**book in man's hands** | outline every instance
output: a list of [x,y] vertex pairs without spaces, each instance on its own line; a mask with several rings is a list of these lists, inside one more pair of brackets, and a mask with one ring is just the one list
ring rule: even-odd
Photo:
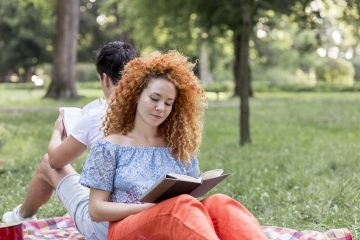
[[201,197],[209,191],[230,174],[224,174],[222,169],[215,169],[203,173],[199,178],[195,178],[190,176],[180,174],[172,173],[167,174],[150,188],[149,190],[142,195],[140,201],[143,202],[157,203],[170,198],[183,194],[188,194],[194,197]]
[[63,118],[64,132],[64,136],[67,136],[71,135],[71,131],[79,119],[81,118],[82,114],[82,110],[81,108],[73,107],[62,107],[59,109],[63,111]]
[[62,107],[59,109],[63,111],[63,118],[64,132],[64,136],[68,136],[71,135],[71,131],[81,117],[92,109],[99,107],[105,104],[104,100],[98,99],[97,99],[89,103],[82,108],[74,107]]

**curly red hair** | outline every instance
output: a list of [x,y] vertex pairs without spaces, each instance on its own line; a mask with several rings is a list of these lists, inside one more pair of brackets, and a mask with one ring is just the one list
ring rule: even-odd
[[188,163],[192,157],[198,152],[201,141],[202,124],[204,108],[206,101],[205,93],[199,84],[198,80],[193,71],[194,64],[190,63],[183,55],[176,51],[170,51],[164,54],[156,52],[147,57],[137,58],[131,61],[125,66],[122,78],[111,97],[107,113],[104,124],[104,132],[105,136],[113,134],[121,134],[125,135],[134,128],[134,122],[136,113],[137,103],[141,93],[151,79],[161,77],[173,83],[177,91],[177,95],[171,112],[167,119],[159,126],[159,133],[174,156],[183,162]]

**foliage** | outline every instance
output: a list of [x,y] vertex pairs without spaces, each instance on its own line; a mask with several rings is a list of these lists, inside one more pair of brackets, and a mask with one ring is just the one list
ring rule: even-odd
[[355,56],[359,56],[360,54],[360,45],[359,41],[360,35],[360,27],[359,29],[360,21],[360,2],[357,0],[346,0],[345,3],[345,7],[343,13],[339,18],[344,21],[347,27],[351,32],[350,36],[353,35],[352,43],[350,47],[351,47],[353,52]]
[[[75,73],[76,81],[78,82],[97,81],[99,78],[98,74],[94,65],[94,63],[84,62],[78,62],[75,66]],[[39,65],[36,69],[37,74],[39,75],[47,81],[51,80],[50,79],[52,69],[52,65],[50,64],[41,64],[43,65]]]
[[125,0],[118,3],[124,15],[124,22],[123,28],[128,31],[131,31],[137,48],[144,52],[152,51],[155,49],[161,50],[176,49],[189,56],[197,56],[198,51],[197,44],[198,38],[201,31],[196,24],[197,16],[193,14],[191,2],[187,0],[172,1],[156,0],[152,1],[130,0]]
[[[358,173],[360,169],[358,162],[360,155],[358,148],[360,141],[358,120],[360,116],[360,108],[353,108],[360,100],[359,93],[303,93],[299,94],[289,93],[258,93],[252,102],[253,135],[254,143],[241,148],[237,145],[238,139],[237,125],[239,114],[238,107],[209,107],[206,111],[205,133],[199,158],[202,170],[217,168],[223,168],[233,174],[227,180],[219,185],[211,193],[222,192],[235,198],[244,204],[258,218],[262,225],[272,225],[292,228],[301,230],[308,229],[323,231],[330,228],[349,228],[353,234],[354,239],[360,239],[360,233],[357,220],[360,216],[359,179]],[[24,196],[26,188],[36,165],[45,151],[57,113],[55,109],[49,112],[0,112],[0,139],[4,141],[0,149],[0,181],[2,192],[0,196],[0,213],[17,206]],[[61,216],[65,214],[65,210],[54,196],[50,203],[41,208],[38,216],[42,218],[46,217]],[[80,170],[84,161],[84,157],[74,165],[76,169]],[[19,93],[2,89],[0,90],[8,95]],[[40,106],[46,107],[49,105],[39,102]],[[71,105],[79,103],[67,102]]]
[[256,26],[255,31],[258,35],[253,37],[255,48],[251,55],[253,63],[253,75],[254,81],[270,81],[270,84],[313,84],[314,80],[312,76],[314,70],[314,66],[321,58],[314,52],[319,46],[316,33],[308,29],[301,29],[301,25],[294,21],[293,17],[289,16],[281,15],[272,11],[267,11],[262,19]]
[[354,68],[351,62],[341,59],[332,59],[328,58],[320,63],[316,68],[316,73],[317,81],[322,82],[329,83],[327,84],[342,85],[351,86],[354,82]]
[[296,83],[296,80],[294,75],[290,73],[287,69],[280,67],[276,67],[266,68],[258,66],[254,70],[253,74],[254,82],[259,81],[265,81],[270,83],[268,84],[276,85],[287,84]]
[[47,2],[32,0],[20,0],[8,1],[2,0],[0,3],[0,48],[2,49],[0,53],[0,74],[4,74],[14,72],[18,73],[22,75],[32,67],[33,67],[37,64],[50,60],[49,50],[51,49],[51,45],[54,26],[54,22],[52,17],[54,10],[52,1]]
[[108,18],[104,13],[103,5],[108,3],[110,1],[98,1],[80,0],[80,24],[78,46],[78,58],[79,62],[91,62],[94,58],[94,51],[96,50],[106,43],[110,41],[121,40],[126,41],[120,38],[119,37],[116,31],[120,28],[119,24],[118,19],[112,19],[110,14],[113,9],[107,9]]
[[218,35],[215,37],[211,37],[209,40],[210,43],[209,46],[210,67],[215,81],[230,81],[234,82],[234,78],[232,70],[233,66],[233,53],[234,51],[233,46],[231,43],[232,35],[232,31],[228,31],[221,33],[216,34],[214,29],[211,35],[212,36]]
[[228,92],[232,90],[233,88],[233,83],[232,83],[229,81],[226,82],[222,81],[221,82],[217,81],[210,84],[202,84],[202,88],[203,87],[205,91],[210,92],[217,92],[215,93],[222,92]]
[[[53,43],[55,35],[55,17],[56,1],[30,0],[17,0],[11,1],[1,0],[0,5],[0,43],[1,50],[0,54],[0,75],[8,73],[17,73],[22,74],[28,67],[34,67],[45,62],[51,62],[54,48]],[[86,0],[81,0],[80,13],[80,25],[78,41],[78,60],[89,62],[93,61],[93,51],[101,46],[106,42],[119,39],[114,29],[120,29],[117,23],[102,25],[97,21],[97,17],[102,14],[101,9],[102,4],[107,1],[98,2]]]
[[93,81],[97,81],[99,80],[99,76],[95,68],[93,63],[78,63],[75,68],[76,74],[76,80],[79,82]]
[[264,92],[268,93],[273,92],[299,92],[297,93],[304,92],[333,92],[331,93],[340,92],[360,92],[360,82],[355,82],[353,86],[339,85],[334,85],[321,82],[316,83],[316,85],[311,85],[304,83],[277,83],[275,84],[268,81],[253,81],[253,88],[255,95],[260,92]]
[[352,63],[354,67],[355,73],[354,80],[356,81],[360,81],[360,55],[352,59]]

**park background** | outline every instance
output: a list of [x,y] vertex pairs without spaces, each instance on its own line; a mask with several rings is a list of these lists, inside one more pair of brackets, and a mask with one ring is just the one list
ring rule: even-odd
[[[349,227],[355,239],[360,238],[360,179],[359,175],[360,117],[360,3],[355,0],[300,0],[296,1],[228,0],[221,1],[159,0],[148,1],[140,0],[74,0],[70,1],[16,0],[10,1],[0,0],[0,213],[13,208],[21,202],[34,169],[47,149],[47,145],[59,106],[81,106],[102,95],[93,59],[94,51],[108,41],[119,40],[130,42],[143,56],[153,51],[179,50],[197,64],[195,70],[208,94],[209,104],[206,113],[203,142],[199,156],[202,169],[222,168],[233,174],[211,192],[224,192],[237,199],[250,209],[263,225],[276,225],[300,230],[309,229],[322,231],[331,228]],[[38,212],[40,218],[64,215],[65,211],[55,197]],[[80,171],[85,159],[84,155],[74,166]]]

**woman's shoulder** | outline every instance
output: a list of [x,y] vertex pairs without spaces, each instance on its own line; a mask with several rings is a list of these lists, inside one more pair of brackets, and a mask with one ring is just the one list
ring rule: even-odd
[[127,137],[123,135],[119,134],[112,134],[107,136],[102,139],[106,142],[112,143],[113,144],[122,145],[126,145],[127,140],[126,142]]
[[121,139],[123,138],[117,135],[110,135],[106,137],[101,139],[95,143],[92,149],[96,152],[99,151],[104,151],[117,152],[122,149],[124,141]]
[[169,151],[168,147],[162,146],[147,146],[139,145],[135,142],[134,142],[132,138],[127,136],[115,134],[111,135],[109,135],[102,139],[97,142],[96,146],[104,149],[115,149],[118,151],[131,151],[148,152],[146,151],[152,152],[155,150],[163,152],[164,150],[165,152]]

